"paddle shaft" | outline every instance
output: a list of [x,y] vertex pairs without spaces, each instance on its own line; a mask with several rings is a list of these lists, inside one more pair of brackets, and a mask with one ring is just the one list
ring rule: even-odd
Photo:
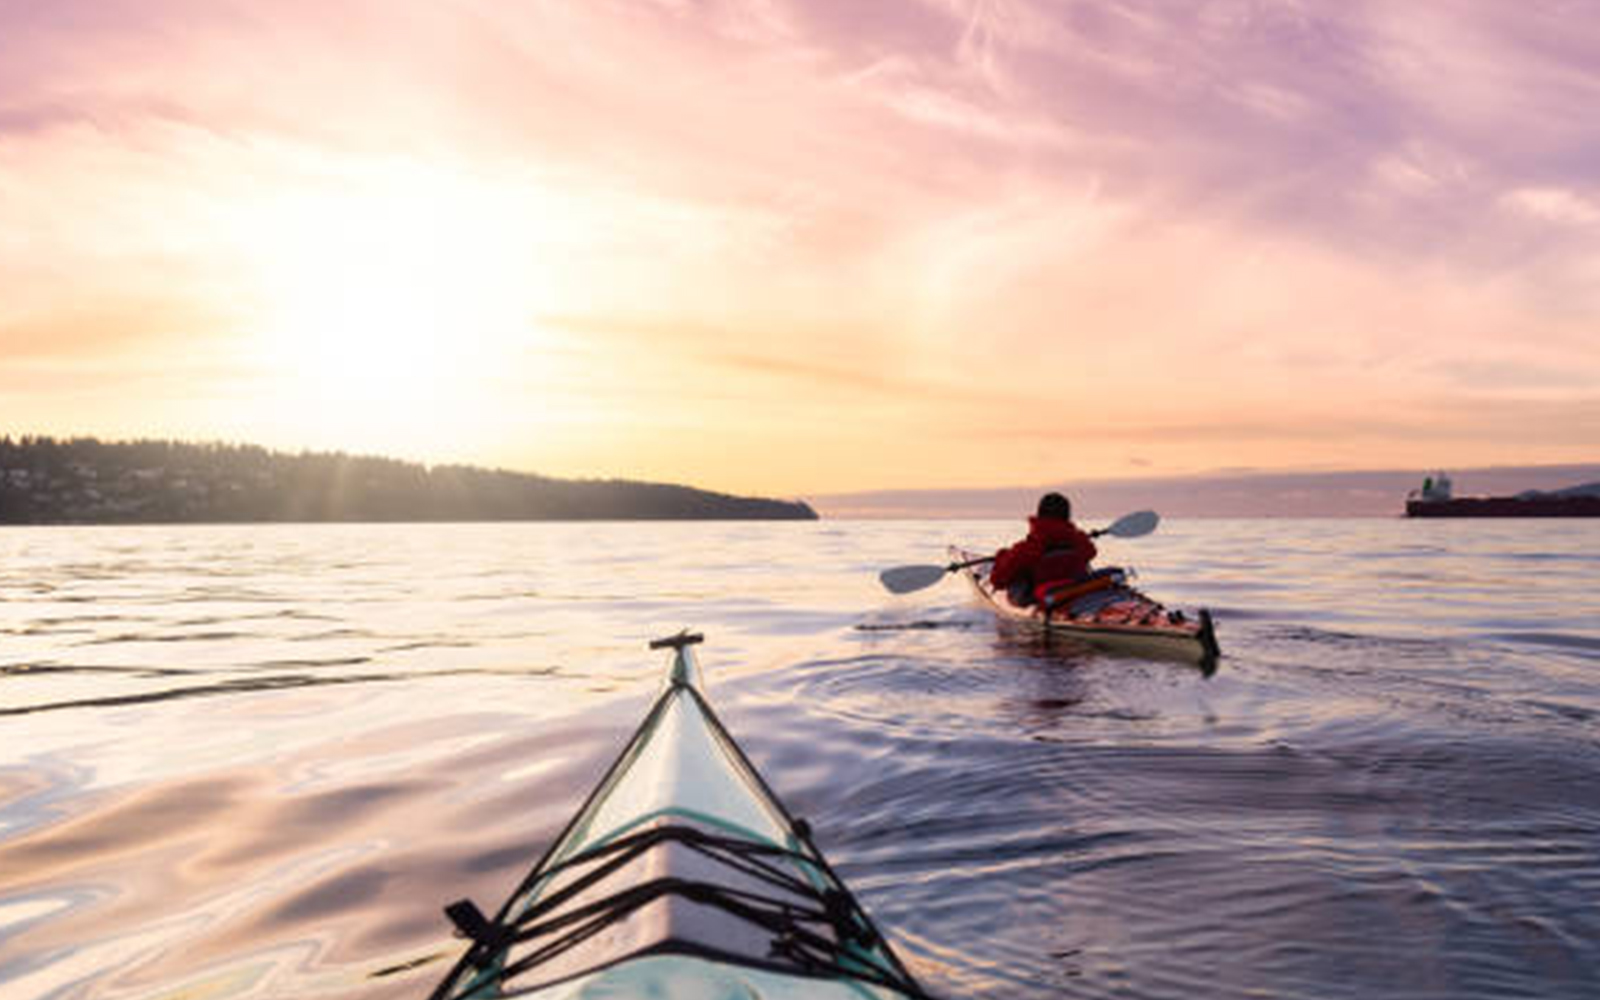
[[948,564],[945,568],[946,572],[954,572],[959,570],[986,563],[995,562],[996,556],[984,556],[965,561]]
[[[903,594],[923,589],[936,583],[948,573],[995,561],[996,556],[984,556],[965,561],[939,565],[907,565],[884,570],[878,575],[882,585],[892,593]],[[1109,534],[1118,537],[1130,538],[1143,536],[1154,530],[1160,518],[1154,511],[1139,511],[1124,516],[1109,526],[1089,532],[1089,537],[1094,538]]]
[[[998,556],[984,556],[965,561],[948,564],[946,568],[946,572],[952,572],[995,561]],[[1110,527],[1093,530],[1087,533],[1090,538],[1098,538],[1110,532]]]

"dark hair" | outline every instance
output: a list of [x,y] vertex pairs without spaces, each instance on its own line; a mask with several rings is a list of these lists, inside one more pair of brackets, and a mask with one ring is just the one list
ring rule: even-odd
[[1037,516],[1070,520],[1072,515],[1071,502],[1063,495],[1056,492],[1050,492],[1041,497],[1037,510]]

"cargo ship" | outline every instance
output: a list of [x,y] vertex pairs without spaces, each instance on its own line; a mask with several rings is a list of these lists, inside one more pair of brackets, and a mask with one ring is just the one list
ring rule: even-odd
[[1528,491],[1512,496],[1481,496],[1455,497],[1452,493],[1452,482],[1445,473],[1425,478],[1422,489],[1412,491],[1407,497],[1405,511],[1407,517],[1600,517],[1600,482],[1554,491]]

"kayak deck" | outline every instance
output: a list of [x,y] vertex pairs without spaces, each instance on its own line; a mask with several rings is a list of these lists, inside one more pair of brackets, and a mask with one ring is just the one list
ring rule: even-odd
[[675,650],[669,683],[625,748],[554,844],[491,922],[465,900],[446,910],[473,945],[432,996],[437,1000],[515,996],[546,998],[616,997],[867,998],[926,997],[812,842],[808,824],[790,816],[722,725],[698,687],[698,670],[690,648],[700,637],[683,634],[654,644]]
[[[1209,673],[1214,669],[1220,654],[1211,614],[1203,608],[1193,616],[1169,609],[1119,579],[1107,578],[1101,585],[1082,588],[1081,596],[1049,608],[1039,606],[1019,607],[989,584],[987,563],[963,566],[961,570],[980,599],[1002,618],[1042,628],[1047,635],[1063,635],[1102,648],[1197,663]],[[970,563],[979,555],[952,545],[949,551],[953,564]]]

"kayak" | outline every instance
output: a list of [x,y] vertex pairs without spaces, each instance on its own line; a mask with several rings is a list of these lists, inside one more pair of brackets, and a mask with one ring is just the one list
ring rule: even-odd
[[1048,636],[1064,636],[1106,649],[1196,662],[1209,672],[1214,668],[1220,652],[1210,611],[1202,609],[1192,616],[1180,610],[1170,610],[1128,584],[1126,571],[1115,569],[1101,571],[1086,581],[1053,591],[1044,602],[1027,607],[1014,606],[1005,593],[996,591],[988,581],[988,559],[957,547],[951,547],[950,554],[982,601],[1003,619],[1028,623],[1044,630]]
[[432,995],[434,1000],[515,997],[561,1000],[644,998],[715,1000],[818,1000],[928,998],[815,845],[808,824],[788,813],[713,712],[704,695],[692,647],[703,637],[685,633],[650,643],[674,651],[667,684],[628,743],[565,829],[492,920],[466,899],[446,907],[446,913],[472,944]]

